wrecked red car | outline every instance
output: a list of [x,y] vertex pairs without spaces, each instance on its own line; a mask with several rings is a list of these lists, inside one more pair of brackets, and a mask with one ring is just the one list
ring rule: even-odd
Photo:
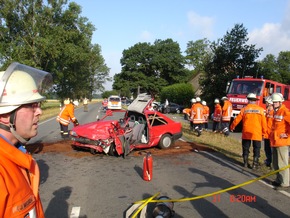
[[152,109],[151,104],[154,99],[149,95],[145,94],[141,94],[129,105],[127,110],[123,110],[124,114],[122,118],[118,120],[108,120],[114,113],[121,112],[120,110],[113,111],[108,109],[105,116],[101,119],[97,121],[74,127],[70,132],[70,136],[72,140],[72,147],[75,149],[83,148],[88,149],[94,154],[99,152],[103,152],[110,155],[119,156],[123,155],[124,157],[134,149],[144,149],[156,146],[162,149],[169,148],[174,142],[182,136],[182,130],[181,123],[174,121],[165,115]]

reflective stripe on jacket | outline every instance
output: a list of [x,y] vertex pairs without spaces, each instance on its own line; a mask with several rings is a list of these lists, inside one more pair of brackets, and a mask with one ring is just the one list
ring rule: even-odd
[[76,119],[75,115],[74,114],[74,105],[70,103],[70,104],[65,105],[65,106],[61,111],[57,117],[57,121],[61,123],[63,125],[68,126],[71,120],[73,123]]
[[255,140],[262,141],[262,137],[266,134],[267,127],[266,118],[264,114],[264,109],[261,107],[255,104],[248,104],[246,107],[242,108],[240,112],[233,121],[230,127],[232,131],[239,123],[242,119],[243,124],[242,135],[242,139]]
[[39,188],[39,170],[38,166],[36,162],[31,155],[24,153],[9,143],[1,137],[0,138],[0,199],[0,217],[7,218],[18,217],[43,218],[44,214],[40,199],[38,190]]
[[222,121],[229,122],[231,119],[232,109],[232,105],[230,101],[226,100],[225,99],[224,104],[222,108]]
[[220,122],[221,120],[222,109],[220,104],[215,104],[215,107],[213,116],[213,120],[216,122]]
[[[288,146],[290,145],[290,114],[289,110],[287,109],[285,105],[283,105],[276,111],[274,111],[274,115],[273,120],[272,130],[269,137],[271,146],[273,147]],[[281,138],[281,134],[288,134],[289,136],[284,138]]]
[[199,103],[196,103],[192,105],[191,116],[192,122],[195,124],[199,124],[204,122],[204,118],[203,105],[198,102]]

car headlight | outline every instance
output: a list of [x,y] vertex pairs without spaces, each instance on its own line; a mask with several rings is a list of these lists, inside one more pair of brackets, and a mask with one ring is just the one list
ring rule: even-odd
[[78,137],[78,134],[74,131],[71,130],[70,133],[71,136]]

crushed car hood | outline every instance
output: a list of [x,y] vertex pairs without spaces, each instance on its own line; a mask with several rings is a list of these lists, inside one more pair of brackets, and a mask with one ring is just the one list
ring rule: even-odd
[[106,139],[110,136],[109,131],[112,127],[111,123],[116,124],[114,125],[119,125],[118,121],[114,120],[105,120],[107,121],[102,120],[101,121],[97,121],[86,124],[80,125],[82,126],[77,126],[72,129],[75,133],[76,132],[79,137],[83,137],[88,138],[93,140]]

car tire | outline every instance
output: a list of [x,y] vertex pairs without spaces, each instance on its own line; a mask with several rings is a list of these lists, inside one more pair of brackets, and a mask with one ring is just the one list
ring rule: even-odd
[[164,134],[161,138],[159,142],[159,147],[162,149],[166,149],[170,147],[172,145],[173,141],[172,137],[168,134]]
[[98,152],[94,149],[92,148],[91,148],[90,149],[90,153],[94,155]]
[[108,154],[111,156],[117,156],[117,152],[115,148],[115,144],[113,142],[110,146]]
[[177,114],[180,114],[181,112],[178,108],[176,111]]

